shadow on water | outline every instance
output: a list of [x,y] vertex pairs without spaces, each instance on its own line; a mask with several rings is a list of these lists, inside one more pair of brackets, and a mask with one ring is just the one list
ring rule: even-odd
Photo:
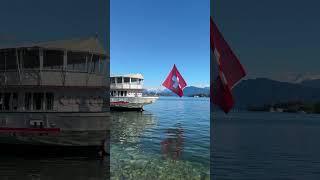
[[52,157],[48,158],[31,156],[17,157],[10,157],[12,156],[2,157],[1,155],[0,159],[1,163],[0,170],[0,179],[7,179],[40,180],[55,180],[57,179],[62,180],[66,179],[67,180],[72,179],[83,180],[87,179],[94,180],[104,180],[110,178],[109,167],[109,157],[102,160],[97,159],[93,158],[75,157]]
[[[109,168],[110,156],[107,154],[102,158],[97,155],[99,148],[86,147],[80,148],[61,148],[50,146],[31,146],[17,145],[15,146],[2,146],[0,149],[0,179],[7,179],[40,180],[55,180],[57,179],[62,180],[66,179],[67,180],[75,179],[80,180],[105,180],[110,178],[110,172]],[[110,135],[109,131],[106,138],[109,139]],[[105,146],[109,146],[108,142],[106,142]]]

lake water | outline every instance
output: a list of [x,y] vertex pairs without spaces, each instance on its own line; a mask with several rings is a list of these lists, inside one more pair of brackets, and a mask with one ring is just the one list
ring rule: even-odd
[[8,157],[2,156],[0,159],[0,179],[3,180],[75,180],[105,180],[109,178],[109,166],[107,162],[94,159],[83,158],[77,157],[54,157],[50,158],[46,157],[29,157],[26,155],[22,157]]
[[285,113],[264,113],[243,112],[239,113],[232,113],[227,116],[222,113],[214,114],[213,135],[214,142],[212,151],[213,157],[213,164],[211,173],[213,174],[214,179],[230,179],[234,180],[239,179],[257,179],[261,180],[280,179],[286,179],[290,180],[299,179],[315,180],[320,178],[320,115],[295,114]]
[[214,119],[213,127],[212,170],[209,172],[210,147],[209,126],[209,99],[203,98],[187,98],[161,97],[156,103],[146,106],[144,112],[112,112],[111,148],[110,167],[108,161],[78,157],[29,157],[28,155],[17,157],[0,154],[0,179],[53,180],[53,179],[104,180],[109,179],[109,167],[111,171],[111,179],[209,179],[208,173],[212,172],[213,179],[250,179],[285,179],[300,179],[315,180],[320,179],[320,115],[277,113],[236,112],[226,115],[219,113],[213,115]]
[[210,155],[210,125],[209,102],[209,98],[193,98],[161,97],[153,104],[147,105],[144,112],[112,112],[113,121],[111,133],[111,179],[209,179]]

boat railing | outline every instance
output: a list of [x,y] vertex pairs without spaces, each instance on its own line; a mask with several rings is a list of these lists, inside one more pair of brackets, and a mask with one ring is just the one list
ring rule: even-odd
[[142,85],[140,84],[136,84],[124,83],[116,84],[112,83],[114,84],[110,84],[110,88],[113,89],[142,89]]
[[6,86],[29,85],[33,85],[56,86],[85,86],[104,87],[108,78],[105,73],[89,72],[80,71],[52,69],[45,69],[41,70],[33,69],[24,69],[23,71],[9,70],[4,71],[0,71],[0,86]]

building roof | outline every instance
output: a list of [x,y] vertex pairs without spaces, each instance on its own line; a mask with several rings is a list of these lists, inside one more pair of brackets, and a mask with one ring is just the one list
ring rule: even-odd
[[132,74],[118,75],[112,75],[109,77],[128,77],[133,78],[144,79],[143,75],[138,73],[136,74]]
[[90,37],[88,38],[83,38],[64,40],[60,40],[44,42],[32,43],[26,43],[12,46],[4,47],[0,47],[0,49],[4,49],[23,48],[30,48],[34,47],[46,49],[59,50],[65,50],[79,52],[87,52],[99,55],[107,55],[106,52],[100,43],[97,37]]

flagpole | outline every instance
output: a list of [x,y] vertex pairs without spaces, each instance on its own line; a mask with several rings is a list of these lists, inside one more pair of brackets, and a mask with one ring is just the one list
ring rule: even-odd
[[[214,59],[212,58],[215,58],[211,48],[211,42],[210,45],[210,179],[213,180],[213,155],[214,155],[213,151],[213,147],[214,141],[213,140],[214,134],[213,127],[214,119],[213,121],[214,115],[214,107],[213,102],[214,84],[214,71],[213,73],[214,67]],[[211,35],[211,27],[210,29],[210,37]],[[211,41],[211,36],[210,39]],[[211,19],[211,16],[210,17]]]

